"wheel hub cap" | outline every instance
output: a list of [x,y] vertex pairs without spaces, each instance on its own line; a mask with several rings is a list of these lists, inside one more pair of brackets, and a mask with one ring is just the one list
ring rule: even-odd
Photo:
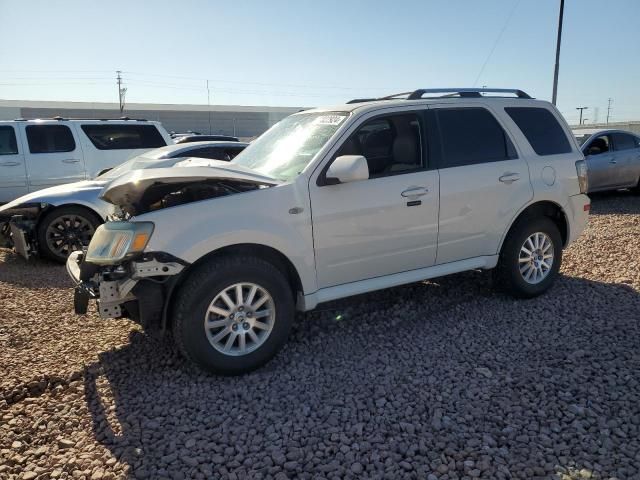
[[219,292],[209,306],[204,321],[204,328],[209,343],[218,351],[226,355],[239,356],[248,354],[260,347],[266,340],[272,331],[275,320],[275,305],[273,299],[266,289],[256,284],[247,282],[234,284]]
[[552,268],[554,260],[554,249],[552,240],[545,232],[535,232],[526,239],[521,248],[518,259],[520,272],[524,280],[530,284],[537,284],[543,281],[548,275]]

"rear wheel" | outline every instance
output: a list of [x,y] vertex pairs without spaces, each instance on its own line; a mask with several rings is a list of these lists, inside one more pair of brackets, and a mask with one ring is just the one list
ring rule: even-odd
[[294,317],[294,305],[291,287],[282,272],[270,263],[253,257],[221,257],[201,266],[189,276],[178,293],[174,314],[173,334],[178,348],[184,356],[207,371],[224,374],[238,374],[250,371],[269,361],[286,342]]
[[85,208],[76,206],[65,206],[53,210],[45,215],[38,225],[37,235],[39,252],[43,256],[59,263],[64,263],[71,252],[79,250],[88,245],[96,229],[102,222],[101,218],[93,212]]
[[517,297],[530,298],[541,294],[548,290],[554,282],[558,274],[562,258],[562,240],[558,228],[552,220],[546,217],[521,218],[513,227],[506,239],[501,252],[498,264],[494,272],[495,283],[498,287]]

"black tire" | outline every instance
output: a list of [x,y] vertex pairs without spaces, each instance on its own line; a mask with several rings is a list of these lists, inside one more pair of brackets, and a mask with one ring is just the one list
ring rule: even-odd
[[[245,373],[260,367],[271,359],[286,342],[292,325],[295,313],[292,289],[283,273],[272,264],[258,258],[247,256],[230,256],[215,258],[199,267],[189,275],[177,293],[173,314],[173,335],[177,348],[183,356],[205,370],[216,374],[231,375]],[[216,350],[209,341],[204,326],[205,315],[211,303],[218,294],[230,286],[242,282],[249,282],[258,285],[269,293],[275,305],[275,318],[272,329],[262,344],[250,353],[238,356],[232,356]]]
[[[38,243],[38,250],[41,256],[59,263],[65,263],[68,256],[74,249],[81,249],[81,247],[87,245],[96,229],[103,221],[96,213],[84,207],[72,205],[56,208],[45,214],[45,216],[39,221],[36,234]],[[51,247],[47,240],[48,235],[47,231],[52,224],[59,221],[64,217],[68,217],[71,219],[82,219],[90,229],[90,231],[83,227],[78,229],[73,240],[70,240],[67,250],[57,250]]]
[[[494,283],[496,287],[518,298],[531,298],[542,294],[550,288],[556,279],[562,262],[562,239],[558,227],[550,218],[542,216],[535,217],[525,217],[517,221],[513,226],[507,236],[502,248],[497,266],[494,270]],[[528,237],[537,232],[544,233],[549,236],[553,245],[553,262],[550,269],[542,281],[536,284],[528,283],[520,272],[520,251]]]
[[630,189],[632,193],[636,195],[640,195],[640,180],[639,178],[638,184]]

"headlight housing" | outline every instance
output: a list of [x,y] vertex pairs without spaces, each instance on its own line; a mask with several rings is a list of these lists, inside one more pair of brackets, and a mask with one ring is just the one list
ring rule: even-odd
[[88,247],[87,253],[85,258],[87,262],[104,265],[115,264],[136,253],[142,252],[147,245],[154,228],[154,224],[150,222],[107,222],[97,228]]

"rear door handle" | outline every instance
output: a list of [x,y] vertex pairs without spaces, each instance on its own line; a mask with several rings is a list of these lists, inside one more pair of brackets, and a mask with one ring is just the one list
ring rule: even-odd
[[62,160],[63,163],[67,163],[70,164],[74,163],[78,163],[81,161],[78,159],[66,159]]
[[616,164],[618,162],[614,159],[612,159],[608,161],[610,162],[608,163],[612,164]]
[[428,189],[424,187],[410,187],[401,193],[402,197],[409,198],[415,198],[423,196],[427,194],[428,193]]
[[5,166],[10,167],[17,166],[21,164],[20,162],[10,161],[6,162],[0,163],[0,166]]
[[520,177],[519,173],[515,172],[507,172],[503,174],[503,175],[499,177],[499,181],[503,183],[510,184],[520,179]]

